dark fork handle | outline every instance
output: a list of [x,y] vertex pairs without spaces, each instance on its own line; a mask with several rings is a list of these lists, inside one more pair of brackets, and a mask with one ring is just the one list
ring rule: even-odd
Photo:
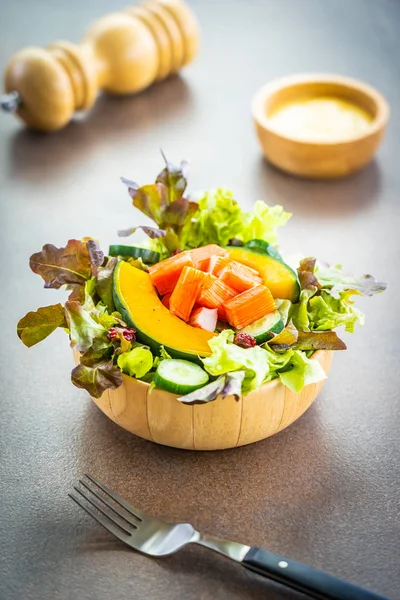
[[317,570],[305,565],[256,547],[252,546],[241,563],[248,569],[308,595],[319,600],[389,600],[382,596],[344,581],[324,572]]

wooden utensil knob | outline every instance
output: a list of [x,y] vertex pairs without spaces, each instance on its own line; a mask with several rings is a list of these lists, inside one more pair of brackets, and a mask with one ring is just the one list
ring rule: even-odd
[[182,0],[148,0],[141,5],[105,16],[91,26],[84,36],[83,42],[79,45],[64,41],[53,43],[45,49],[29,47],[17,52],[11,59],[5,71],[5,91],[15,95],[2,98],[2,106],[7,110],[16,106],[16,113],[28,126],[44,131],[58,130],[69,122],[75,111],[88,109],[92,106],[100,90],[115,94],[129,94],[138,92],[149,86],[153,81],[163,79],[179,70],[193,59],[197,51],[199,38],[198,24],[194,14]]

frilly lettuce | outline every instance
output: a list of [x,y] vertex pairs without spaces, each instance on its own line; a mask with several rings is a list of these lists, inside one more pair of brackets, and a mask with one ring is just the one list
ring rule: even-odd
[[246,393],[257,388],[265,381],[270,369],[267,351],[258,346],[245,349],[233,344],[234,332],[230,330],[225,330],[217,336],[211,339],[209,343],[212,353],[210,357],[202,359],[206,370],[213,376],[222,375],[232,371],[241,370],[245,370],[245,378],[242,385],[243,392]]
[[[250,212],[243,211],[230,190],[223,188],[205,192],[196,202],[185,196],[187,184],[187,163],[183,160],[180,166],[175,166],[168,162],[163,155],[166,165],[153,184],[141,186],[128,179],[122,178],[132,199],[133,205],[153,221],[158,227],[140,227],[150,238],[145,242],[146,246],[159,252],[163,259],[177,249],[184,250],[213,243],[224,246],[233,238],[245,242],[255,238],[262,239],[273,244],[276,243],[277,229],[285,224],[291,215],[283,210],[279,205],[271,207],[261,201],[257,201]],[[140,228],[132,227],[118,232],[123,236],[131,235]]]
[[240,236],[234,236],[240,238],[244,243],[253,239],[261,239],[275,245],[277,241],[277,229],[285,225],[291,216],[291,213],[285,212],[282,206],[278,205],[273,206],[269,206],[264,202],[260,200],[254,203],[253,211],[243,214],[243,229]]
[[208,342],[212,351],[212,356],[202,359],[205,368],[211,375],[218,376],[235,371],[243,370],[245,375],[242,385],[242,392],[246,394],[268,381],[280,377],[282,382],[293,391],[298,392],[306,385],[324,379],[326,376],[319,362],[308,358],[302,351],[289,349],[281,353],[276,353],[267,346],[263,347],[257,346],[245,349],[233,344],[234,333],[230,330],[225,330]]
[[341,265],[330,266],[327,264],[317,262],[315,270],[315,273],[322,288],[330,289],[330,294],[335,298],[339,298],[341,292],[352,290],[354,294],[358,294],[366,296],[371,296],[377,293],[383,292],[386,288],[387,284],[376,280],[372,275],[366,274],[356,277],[343,271]]
[[308,358],[304,352],[297,350],[292,351],[287,351],[287,353],[292,353],[287,364],[287,370],[278,374],[282,383],[295,392],[301,391],[305,385],[315,383],[326,378],[326,375],[321,365],[318,360]]
[[197,212],[193,214],[189,222],[183,227],[180,239],[182,249],[191,248],[212,243],[224,246],[233,238],[246,242],[255,238],[259,238],[271,243],[276,243],[277,229],[285,224],[291,215],[285,212],[282,207],[278,205],[271,207],[262,201],[257,201],[252,211],[248,212],[243,212],[229,189],[219,188],[215,190],[206,192],[198,202],[199,207]]
[[321,295],[310,298],[308,312],[311,328],[313,330],[319,331],[330,330],[340,326],[344,326],[347,332],[354,332],[355,324],[358,322],[361,326],[364,324],[365,316],[360,310],[356,308],[350,298],[351,292],[339,292],[339,298],[334,298],[331,294],[326,291],[322,290]]

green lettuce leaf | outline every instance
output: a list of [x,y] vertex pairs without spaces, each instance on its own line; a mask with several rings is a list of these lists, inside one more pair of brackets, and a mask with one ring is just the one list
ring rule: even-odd
[[113,298],[113,278],[114,270],[118,261],[117,257],[108,258],[106,265],[100,269],[95,280],[95,291],[109,312],[112,313],[115,309]]
[[330,290],[330,294],[338,300],[341,292],[353,290],[356,293],[366,296],[371,296],[377,293],[383,292],[386,288],[387,284],[376,280],[372,275],[365,274],[357,277],[355,277],[343,271],[341,265],[330,266],[318,263],[316,269],[316,275],[322,287]]
[[311,287],[308,289],[303,289],[300,293],[299,302],[295,304],[292,304],[290,312],[290,317],[294,324],[297,329],[300,330],[306,331],[310,330],[309,303],[310,298],[314,296],[317,291],[317,287]]
[[122,383],[122,375],[119,369],[115,367],[112,360],[107,360],[97,363],[93,366],[89,366],[82,364],[80,364],[73,369],[71,375],[71,382],[77,387],[87,390],[92,397],[99,398],[106,389],[117,389]]
[[282,206],[278,205],[273,206],[269,206],[264,202],[260,200],[255,202],[252,213],[244,213],[243,228],[240,238],[245,242],[255,239],[261,239],[275,245],[277,239],[277,229],[285,225],[288,220],[291,216],[291,213],[285,212]]
[[[325,378],[326,376],[318,361],[308,358],[305,353],[300,350],[296,350],[284,348],[282,352],[277,353],[267,345],[263,347],[241,348],[232,343],[234,333],[229,330],[225,330],[208,342],[213,354],[202,360],[206,370],[213,376],[222,376],[228,373],[243,371],[244,375],[241,386],[243,394],[247,394],[252,390],[257,389],[264,383],[280,377],[283,383],[293,391],[300,391],[304,386]],[[202,397],[201,402],[209,401],[215,398],[216,390],[220,393],[223,388],[215,385],[208,384],[204,390],[206,398]],[[188,400],[191,404],[195,399],[200,402],[200,398],[195,398],[196,394],[191,394]]]
[[[330,330],[340,326],[345,326],[346,331],[353,333],[357,322],[362,326],[364,324],[365,316],[360,310],[356,308],[350,298],[352,291],[339,293],[339,298],[334,298],[331,294],[326,291],[322,290],[321,294],[310,299],[308,313],[309,317],[310,329],[319,331]],[[300,326],[299,329],[305,329]]]
[[153,366],[153,356],[151,351],[146,346],[138,346],[129,351],[119,355],[118,358],[117,363],[120,369],[131,377],[140,378],[149,372]]
[[40,308],[36,311],[29,312],[18,322],[17,329],[17,335],[26,346],[30,347],[43,340],[50,335],[53,331],[59,327],[65,328],[67,325],[64,309],[61,304],[58,304]]
[[[209,357],[202,359],[205,368],[212,376],[219,376],[234,371],[245,370],[245,375],[242,386],[242,390],[245,394],[254,389],[257,389],[263,382],[267,380],[270,370],[270,353],[264,349],[258,346],[246,349],[233,344],[234,334],[233,330],[224,330],[217,336],[211,339],[209,344],[213,354]],[[279,363],[279,357],[273,353],[277,360]]]
[[90,313],[86,311],[80,303],[73,301],[67,301],[65,304],[65,309],[68,328],[70,333],[71,347],[81,352],[85,352],[95,344],[99,349],[109,347],[109,342],[107,335],[107,329],[93,319]]
[[308,358],[305,353],[299,350],[290,350],[286,353],[292,353],[284,371],[279,373],[279,377],[283,384],[285,385],[294,392],[300,392],[306,385],[319,382],[327,377],[321,365],[318,360]]
[[280,314],[285,326],[286,326],[289,320],[289,314],[291,307],[292,304],[290,300],[286,299],[275,299],[275,302],[276,308]]
[[186,249],[193,248],[213,243],[223,246],[227,245],[230,239],[239,236],[243,228],[242,216],[243,214],[239,205],[235,200],[231,191],[223,188],[220,188],[215,190],[206,192],[198,201],[198,209],[186,223],[183,228],[180,236],[181,248]]

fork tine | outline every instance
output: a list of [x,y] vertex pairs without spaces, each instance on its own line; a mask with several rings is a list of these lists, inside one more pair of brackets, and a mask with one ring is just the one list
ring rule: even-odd
[[120,496],[101,483],[94,477],[86,473],[85,476],[87,478],[109,496],[117,503],[121,506],[128,512],[140,521],[142,521],[145,519],[145,515],[136,509],[135,507],[128,503]]
[[80,495],[88,502],[108,519],[112,523],[122,531],[130,536],[131,535],[131,531],[119,523],[114,519],[112,515],[111,515],[102,508],[99,502],[95,502],[88,494],[78,487],[74,486],[74,490]]
[[129,531],[126,533],[120,526],[114,525],[114,522],[103,516],[99,514],[88,505],[86,505],[79,500],[76,496],[72,494],[67,495],[97,522],[102,526],[108,531],[116,536],[117,538],[126,543],[129,543],[128,539],[130,535]]
[[[126,516],[126,511],[125,513],[121,510],[115,506],[110,503],[107,499],[103,497],[99,494],[93,488],[86,484],[83,480],[79,480],[80,485],[81,485],[85,488],[94,496],[107,506],[111,510],[127,523],[136,529],[138,524],[134,522]],[[137,519],[137,517],[134,518]]]

